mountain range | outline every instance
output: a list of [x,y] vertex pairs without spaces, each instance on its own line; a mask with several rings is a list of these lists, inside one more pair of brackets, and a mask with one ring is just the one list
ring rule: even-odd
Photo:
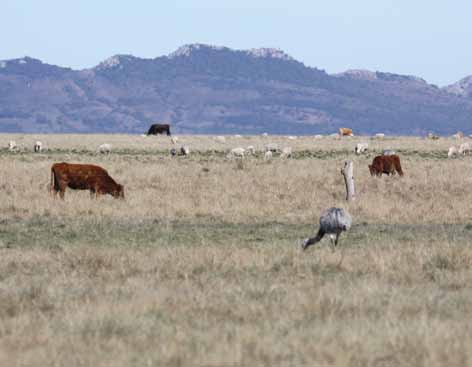
[[268,48],[241,50],[198,44],[182,46],[170,55],[147,59],[126,55],[116,55],[89,69],[77,70],[47,64],[30,57],[0,61],[0,131],[34,133],[145,133],[151,123],[164,122],[171,124],[174,133],[256,134],[264,132],[275,134],[323,134],[336,132],[339,127],[350,127],[358,134],[370,134],[380,132],[397,135],[423,135],[429,132],[445,135],[461,131],[472,135],[472,76],[463,79],[455,84],[440,88],[418,77],[363,70],[351,70],[337,74],[329,74],[322,70],[306,66],[280,50]]

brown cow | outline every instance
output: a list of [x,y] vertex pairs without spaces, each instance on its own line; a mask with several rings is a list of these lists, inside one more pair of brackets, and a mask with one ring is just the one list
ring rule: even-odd
[[51,192],[55,197],[59,191],[61,200],[63,198],[67,187],[78,190],[89,190],[91,197],[97,197],[101,194],[109,194],[116,198],[120,198],[124,199],[124,189],[122,185],[118,184],[111,178],[106,170],[96,165],[84,164],[71,164],[62,162],[53,164],[51,168],[51,184],[50,188]]
[[353,132],[352,129],[348,128],[339,128],[339,135],[342,136],[353,136]]
[[369,170],[371,175],[381,176],[384,173],[388,175],[395,175],[395,171],[401,176],[403,176],[403,172],[401,167],[400,158],[396,155],[384,155],[380,156],[376,156],[373,161],[371,165],[369,165]]

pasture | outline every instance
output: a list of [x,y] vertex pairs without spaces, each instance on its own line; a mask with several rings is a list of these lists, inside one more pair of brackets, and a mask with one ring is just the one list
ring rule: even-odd
[[[153,365],[232,366],[270,365],[277,366],[464,366],[472,364],[472,173],[472,157],[447,159],[447,149],[458,142],[449,138],[431,140],[409,137],[374,139],[366,138],[298,137],[227,136],[224,142],[211,136],[179,136],[176,146],[165,136],[150,137],[118,135],[35,135],[1,134],[0,143],[3,148],[15,139],[18,151],[0,150],[0,366],[134,366]],[[106,196],[91,201],[88,192],[67,190],[64,201],[51,199],[48,189],[51,164],[62,161],[99,164],[125,189],[125,201]],[[316,234],[320,212],[331,205],[345,207],[353,217],[352,230],[342,234],[336,252],[330,250],[327,238],[302,253],[300,246],[303,238]],[[395,150],[400,157],[405,177],[370,177],[368,167],[373,157],[387,147]],[[357,200],[347,204],[341,169],[346,159],[353,160]],[[292,147],[292,158],[264,160],[263,149],[268,143]],[[257,154],[240,160],[226,157],[229,149],[254,145]],[[191,155],[170,157],[169,149],[187,145]],[[368,154],[354,155],[356,142],[369,142]],[[113,146],[110,154],[98,154],[97,147],[106,142]],[[33,153],[34,141],[42,141],[45,151]]]

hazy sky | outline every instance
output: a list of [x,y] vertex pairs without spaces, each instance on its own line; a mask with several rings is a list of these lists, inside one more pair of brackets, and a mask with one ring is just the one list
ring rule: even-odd
[[331,73],[352,69],[366,69],[416,75],[441,86],[452,83],[472,73],[472,0],[293,0],[289,1],[269,0],[126,0],[0,0],[0,59],[20,58],[26,55],[40,59],[48,63],[80,69],[94,66],[106,58],[115,54],[132,54],[139,57],[152,58],[170,53],[183,44],[192,43],[206,43],[240,49],[267,47],[280,48],[298,60]]

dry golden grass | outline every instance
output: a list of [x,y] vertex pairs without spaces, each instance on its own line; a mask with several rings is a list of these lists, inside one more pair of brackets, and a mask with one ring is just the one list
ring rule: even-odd
[[[388,138],[382,141],[363,138],[342,139],[306,137],[291,141],[285,137],[227,137],[223,144],[208,136],[181,136],[177,146],[187,144],[194,153],[187,157],[170,158],[166,152],[173,146],[167,137],[72,135],[23,136],[0,134],[1,146],[14,139],[22,148],[19,153],[0,152],[0,365],[21,366],[244,365],[422,366],[466,365],[472,364],[472,289],[472,220],[469,157],[449,161],[445,156],[452,139]],[[125,186],[125,202],[106,197],[91,201],[87,192],[66,191],[66,201],[54,200],[47,194],[51,163],[60,161],[97,163]],[[355,222],[351,231],[341,236],[340,247],[332,254],[325,241],[304,253],[299,249],[300,239],[314,233],[321,209],[336,205],[348,208]],[[356,142],[368,140],[375,152],[387,147],[400,151],[405,177],[371,178],[366,167],[375,153],[358,157],[352,153]],[[240,161],[226,158],[225,152],[234,147],[253,145],[259,149],[272,142],[295,149],[294,159],[264,161],[260,155]],[[340,168],[346,158],[353,159],[358,201],[347,205]],[[112,155],[97,155],[95,147],[105,142],[113,145]],[[38,155],[31,152],[34,140],[42,140],[49,150]]]

